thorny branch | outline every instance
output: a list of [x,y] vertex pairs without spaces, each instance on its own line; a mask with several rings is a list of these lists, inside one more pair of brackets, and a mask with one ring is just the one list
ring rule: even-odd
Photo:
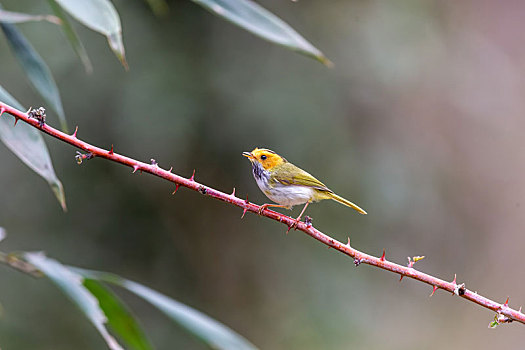
[[[86,160],[96,157],[107,159],[131,167],[134,173],[138,171],[150,173],[174,183],[175,187],[173,194],[182,186],[197,191],[202,194],[234,205],[243,209],[243,217],[247,212],[258,213],[260,206],[235,196],[235,188],[230,195],[199,183],[195,181],[195,173],[188,179],[171,172],[171,168],[167,170],[163,169],[152,159],[150,164],[138,161],[114,152],[112,145],[110,150],[99,148],[77,138],[77,130],[71,135],[66,134],[50,126],[45,123],[45,111],[41,108],[25,113],[5,104],[0,101],[0,118],[3,112],[7,112],[15,118],[15,126],[17,121],[21,120],[45,133],[80,149],[86,153],[77,152],[76,160],[79,164]],[[508,299],[503,303],[499,303],[478,294],[466,288],[465,283],[457,284],[455,276],[453,281],[449,282],[432,276],[414,269],[414,263],[423,258],[420,257],[409,258],[408,265],[404,266],[386,260],[385,253],[379,258],[359,251],[350,246],[350,238],[345,245],[311,226],[311,222],[308,217],[304,222],[299,222],[296,228],[324,244],[354,259],[355,266],[362,264],[368,264],[400,275],[400,282],[403,277],[408,277],[425,283],[433,287],[431,296],[439,289],[444,290],[496,312],[495,320],[490,326],[517,321],[525,325],[525,314],[508,306]],[[260,215],[278,221],[288,226],[288,231],[294,225],[295,219],[280,213],[266,209]]]

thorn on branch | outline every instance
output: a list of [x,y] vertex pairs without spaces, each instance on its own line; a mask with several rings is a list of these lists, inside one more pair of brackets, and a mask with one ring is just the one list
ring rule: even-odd
[[438,288],[438,287],[434,285],[433,288],[433,290],[429,297],[432,297]]
[[503,307],[508,307],[509,299],[509,297],[508,297],[503,305]]
[[[14,128],[17,124],[19,120],[19,118],[15,116],[14,119],[15,117],[14,126],[13,124]],[[1,116],[1,112],[0,114]]]
[[[5,108],[2,106],[0,109],[0,118],[5,111]],[[16,125],[16,122],[15,123]]]
[[450,283],[455,284],[456,284],[456,279],[457,275],[455,274],[453,281]]
[[176,184],[175,190],[172,192],[172,195],[176,194],[176,193],[178,190],[180,186],[180,184]]
[[231,196],[235,197],[235,187],[233,187],[233,192],[232,190]]
[[90,152],[89,152],[86,154],[84,154],[78,151],[76,151],[75,159],[76,159],[77,164],[81,165],[83,161],[84,160],[88,160],[94,158],[94,154]]
[[77,138],[78,126],[76,126],[75,129],[74,133],[71,135],[73,138]]
[[168,171],[168,172],[172,173],[171,172],[173,169],[172,165]]
[[113,153],[114,155],[114,146],[112,143],[110,151],[108,151],[108,154],[112,155]]
[[380,259],[380,261],[385,261],[386,252],[384,248],[383,251],[382,255]]
[[132,173],[135,173],[138,169],[139,171],[139,165],[135,165],[134,164]]
[[351,247],[350,242],[350,237],[347,237],[347,243],[346,245],[349,249]]
[[241,219],[243,219],[247,211],[247,208],[245,208],[244,207],[243,212],[241,216]]
[[194,180],[195,176],[195,170],[194,168],[193,173],[190,179],[188,180],[192,181],[196,181]]
[[30,107],[30,111],[27,113],[29,117],[37,120],[39,124],[39,128],[40,126],[42,128],[45,123],[46,119],[45,109],[42,107],[37,108],[39,109],[31,109]]

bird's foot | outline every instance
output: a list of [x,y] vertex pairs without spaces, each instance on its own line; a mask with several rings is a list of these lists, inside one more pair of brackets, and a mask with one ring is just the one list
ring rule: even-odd
[[300,221],[301,217],[300,216],[296,218],[292,224],[288,226],[288,229],[286,233],[288,234],[289,231],[293,228],[295,230],[297,230],[298,225]]
[[258,215],[262,215],[263,211],[268,208],[269,205],[268,204],[264,204],[260,206],[258,210]]

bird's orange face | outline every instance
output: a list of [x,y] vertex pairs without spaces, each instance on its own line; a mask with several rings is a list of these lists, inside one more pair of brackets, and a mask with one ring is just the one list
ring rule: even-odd
[[262,149],[256,148],[251,152],[243,152],[243,156],[247,157],[251,162],[256,162],[260,163],[264,170],[270,170],[279,165],[287,161],[285,159],[274,152],[268,149]]

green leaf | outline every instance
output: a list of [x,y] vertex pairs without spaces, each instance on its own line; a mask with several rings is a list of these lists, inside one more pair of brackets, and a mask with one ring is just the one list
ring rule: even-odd
[[257,348],[243,337],[226,326],[204,314],[188,306],[174,300],[160,293],[145,286],[110,273],[74,268],[72,269],[87,278],[94,279],[114,284],[129,290],[150,303],[156,307],[174,321],[191,333],[213,348],[222,349],[252,350]]
[[144,0],[147,2],[151,9],[154,14],[159,17],[167,15],[169,11],[169,7],[167,2],[165,1],[167,0]]
[[92,73],[93,70],[91,62],[83,45],[81,41],[71,23],[62,9],[56,2],[55,0],[48,0],[49,5],[54,13],[62,22],[62,29],[66,37],[70,43],[75,52],[82,62],[87,73]]
[[58,17],[50,15],[34,15],[23,13],[7,11],[0,9],[0,22],[7,23],[21,23],[33,21],[47,21],[59,25],[61,24],[61,20]]
[[32,84],[45,101],[58,115],[61,125],[62,131],[67,131],[67,125],[62,104],[57,86],[48,67],[39,54],[35,50],[29,42],[14,25],[6,23],[0,23],[0,25],[14,53],[29,79]]
[[211,12],[262,38],[290,49],[314,58],[328,66],[333,65],[323,54],[286,23],[270,12],[251,0],[191,0],[202,6]]
[[[16,155],[28,166],[48,182],[64,211],[66,211],[65,193],[62,184],[55,173],[47,147],[40,132],[34,128],[24,123],[20,123],[13,127],[14,119],[10,118],[6,112],[0,118],[0,140]],[[0,85],[0,101],[5,103],[20,110],[24,109],[19,102],[15,99]]]
[[87,27],[106,36],[109,44],[111,48],[126,69],[128,68],[125,56],[125,52],[122,37],[122,32],[120,18],[113,4],[108,0],[85,0],[81,1],[75,0],[55,0],[63,9],[76,19]]
[[83,280],[82,276],[70,270],[66,267],[55,260],[48,258],[42,253],[25,253],[24,256],[27,261],[35,266],[70,298],[75,303],[94,326],[105,340],[109,348],[113,350],[124,350],[109,333],[106,327],[107,318],[101,308],[99,302],[95,297],[83,284]]
[[125,304],[114,294],[99,282],[91,279],[84,279],[84,285],[97,299],[101,308],[108,319],[108,323],[114,334],[119,335],[122,340],[127,344],[129,348],[141,350],[150,350],[152,347],[143,332],[141,328]]

